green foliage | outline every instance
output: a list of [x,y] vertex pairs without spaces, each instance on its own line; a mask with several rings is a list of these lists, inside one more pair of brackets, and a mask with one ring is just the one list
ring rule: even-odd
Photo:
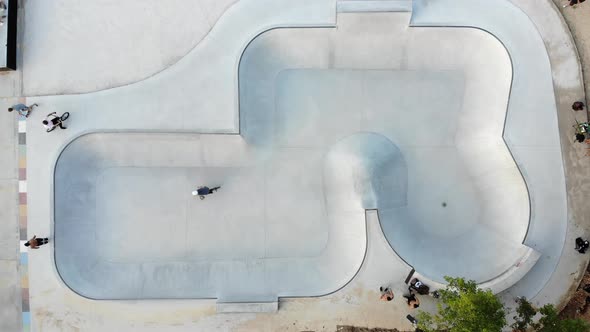
[[[440,290],[440,301],[437,305],[439,311],[434,315],[421,311],[417,316],[419,328],[426,332],[501,332],[506,324],[504,307],[497,297],[488,290],[478,289],[475,281],[466,281],[462,278],[455,278],[445,277],[448,283],[446,289]],[[580,319],[561,319],[558,312],[553,305],[549,304],[537,309],[528,301],[521,297],[518,301],[517,315],[513,317],[515,321],[510,327],[516,332],[534,331],[539,332],[590,332],[590,324]],[[540,319],[535,323],[535,316],[540,315]]]
[[586,332],[590,331],[590,325],[585,321],[578,319],[561,319],[558,312],[553,305],[548,304],[539,309],[539,312],[542,316],[537,324],[531,324],[535,331],[540,332]]
[[519,305],[516,311],[517,315],[512,318],[516,321],[510,326],[516,331],[526,331],[527,328],[533,324],[533,320],[536,314],[537,314],[537,310],[533,307],[531,303],[524,298],[520,298],[518,301]]
[[438,313],[434,315],[424,312],[420,312],[417,317],[419,328],[427,332],[445,331],[454,332],[471,332],[475,331],[488,332],[501,332],[502,328],[506,326],[505,313],[502,303],[499,300],[491,291],[478,289],[475,281],[466,281],[462,278],[456,278],[444,277],[449,284],[446,289],[440,290],[440,301],[438,305]]

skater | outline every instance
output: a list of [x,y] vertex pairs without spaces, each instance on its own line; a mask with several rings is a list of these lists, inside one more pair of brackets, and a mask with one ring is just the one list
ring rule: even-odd
[[191,192],[194,197],[198,195],[201,200],[205,199],[205,196],[213,193],[219,189],[220,189],[220,186],[210,188],[206,186],[202,186],[197,188],[197,190]]
[[389,301],[393,300],[394,296],[394,294],[390,288],[388,287],[383,288],[383,287],[378,288],[380,289],[381,295],[380,300],[385,301]]
[[30,114],[34,107],[38,106],[38,104],[32,104],[31,106],[27,106],[24,104],[20,103],[14,105],[9,108],[8,107],[8,112],[12,112],[12,111],[16,110],[20,116],[27,118]]
[[420,303],[420,301],[418,300],[413,292],[409,292],[411,293],[408,295],[403,295],[403,297],[407,299],[407,304],[409,308],[414,309],[419,307]]
[[24,244],[27,247],[29,247],[33,249],[38,249],[39,246],[43,245],[48,243],[48,238],[36,238],[36,235],[34,235],[33,238],[32,238]]
[[582,3],[586,1],[587,0],[569,0],[569,3],[565,5],[563,5],[563,9],[564,8],[568,6],[576,7],[574,6],[578,4],[578,3]]
[[63,126],[64,115],[58,117],[56,112],[51,112],[53,113],[48,114],[45,120],[42,121],[42,122],[44,126],[47,130],[48,132],[53,130],[54,129],[59,126],[62,129],[67,129],[67,127]]
[[575,250],[576,250],[583,255],[590,246],[590,242],[588,240],[584,240],[580,237],[577,237],[575,241],[576,245]]
[[572,104],[572,109],[575,111],[583,111],[585,106],[583,102],[577,101]]

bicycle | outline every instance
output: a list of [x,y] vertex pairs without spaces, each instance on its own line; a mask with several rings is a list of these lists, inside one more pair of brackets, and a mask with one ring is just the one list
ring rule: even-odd
[[57,117],[59,120],[57,124],[53,124],[53,126],[52,127],[47,129],[46,131],[49,132],[53,131],[53,130],[66,120],[69,118],[69,112],[65,112],[59,117]]

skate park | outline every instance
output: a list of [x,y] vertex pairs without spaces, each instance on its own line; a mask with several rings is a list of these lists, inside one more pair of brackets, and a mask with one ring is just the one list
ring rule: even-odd
[[[375,14],[342,14],[338,33],[325,29],[277,29],[264,33],[251,42],[240,60],[240,135],[163,135],[111,133],[92,133],[72,141],[59,157],[55,173],[56,259],[58,270],[69,286],[81,284],[80,294],[101,298],[92,291],[101,290],[106,298],[176,297],[217,298],[224,296],[236,302],[274,302],[278,296],[312,296],[330,293],[348,282],[360,267],[364,252],[364,210],[376,208],[387,238],[396,252],[423,276],[444,283],[444,275],[463,275],[483,283],[504,274],[525,256],[534,262],[539,257],[523,244],[529,221],[528,193],[524,181],[502,138],[512,70],[505,50],[496,39],[476,29],[441,30],[431,40],[424,31],[409,30],[407,39],[417,43],[416,51],[396,46],[395,53],[407,52],[407,70],[393,60],[396,54],[379,53],[392,69],[375,70],[328,68],[327,59],[331,52],[340,61],[337,44],[353,43],[355,24],[370,29]],[[440,56],[447,69],[440,72],[441,63],[427,67],[417,53],[432,54],[422,48],[444,38],[475,47],[490,57],[470,64],[468,59]],[[374,31],[385,31],[375,43],[380,44],[403,34],[395,30],[396,17],[407,18],[407,14],[382,14]],[[201,203],[188,194],[192,186],[207,182],[224,187],[220,192]],[[91,234],[95,231],[97,248],[72,241],[70,234]],[[487,72],[478,70],[480,61],[496,65]],[[435,261],[420,252],[441,252]],[[356,58],[356,64],[376,65],[368,59]],[[469,81],[471,77],[496,88],[492,89]],[[229,280],[216,286],[206,279],[220,281],[229,274]],[[240,285],[235,300],[231,294],[231,285]],[[498,103],[478,107],[481,98]],[[86,275],[84,265],[95,279],[78,280]],[[278,59],[271,48],[284,50]],[[479,245],[490,250],[471,251]],[[170,291],[161,281],[170,280]],[[149,250],[135,244],[149,243]],[[110,287],[126,293],[107,292]],[[187,283],[182,288],[175,276]]]
[[[411,273],[435,288],[444,286],[444,276],[464,276],[497,293],[515,293],[535,299],[551,283],[567,239],[568,203],[552,68],[543,40],[527,16],[508,1],[498,6],[460,1],[316,1],[267,3],[269,14],[248,18],[247,9],[259,8],[261,1],[242,1],[229,9],[201,43],[174,65],[140,82],[97,92],[27,98],[47,108],[71,112],[68,129],[50,136],[31,131],[28,136],[30,223],[51,216],[53,278],[44,280],[49,288],[56,285],[84,301],[151,301],[192,299],[213,302],[218,312],[279,312],[282,300],[336,296],[358,280],[369,280],[362,267],[374,260],[385,260],[403,289],[404,278]],[[200,185],[221,186],[219,191],[203,200],[195,199],[190,192]],[[494,15],[502,15],[520,24],[518,31],[499,24]],[[379,255],[370,248],[376,237],[384,243]]]

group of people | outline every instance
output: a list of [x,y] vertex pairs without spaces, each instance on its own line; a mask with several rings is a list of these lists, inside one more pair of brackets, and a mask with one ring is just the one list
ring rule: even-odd
[[[404,294],[403,296],[406,300],[407,304],[410,309],[414,309],[420,307],[420,300],[415,295],[431,295],[436,298],[439,296],[437,292],[430,293],[430,288],[417,278],[413,278],[409,284],[408,290],[408,294]],[[380,295],[380,300],[385,301],[392,301],[395,297],[393,292],[390,287],[385,287],[381,286],[380,289],[381,297]]]
[[568,0],[568,4],[567,2],[566,4],[562,6],[564,8],[570,6],[576,7],[575,6],[575,5],[580,4],[586,1],[587,0]]
[[[48,114],[42,123],[48,132],[58,127],[61,129],[68,129],[63,124],[63,123],[67,117],[63,116],[70,113],[65,113],[61,117],[54,112]],[[35,107],[39,105],[35,103],[29,106],[19,103],[8,108],[8,112],[12,112],[14,111],[22,117],[28,118]],[[206,186],[202,186],[191,192],[193,196],[198,196],[202,201],[206,196],[215,192],[220,188],[219,186],[211,188]],[[37,238],[36,235],[24,244],[24,245],[33,249],[37,249],[42,245],[47,244],[50,240],[47,238]]]
[[[429,295],[435,298],[439,298],[439,293],[435,291],[431,293],[430,288],[417,278],[413,278],[408,285],[408,293],[403,295],[406,301],[406,303],[409,309],[415,309],[420,307],[420,301],[417,295]],[[392,301],[395,296],[393,292],[389,286],[383,287],[382,285],[379,289],[381,294],[380,300],[385,301]],[[417,328],[417,324],[418,322],[416,318],[409,314],[405,317]],[[420,331],[418,328],[416,331]]]
[[[582,143],[586,141],[589,137],[590,133],[590,123],[586,122],[581,122],[581,123],[576,121],[576,123],[573,127],[575,128],[575,137],[576,141]],[[572,110],[575,111],[581,111],[585,110],[585,105],[582,101],[577,101],[572,104]]]
[[[48,114],[42,122],[43,126],[46,128],[47,132],[49,132],[58,127],[62,129],[68,129],[62,124],[67,118],[66,114],[69,116],[67,112],[60,116],[55,112],[53,112]],[[29,117],[33,109],[39,105],[35,103],[29,106],[24,104],[20,103],[12,106],[8,108],[8,112],[16,111],[20,116],[27,118]]]
[[[410,285],[409,294],[404,294],[403,296],[406,300],[407,304],[410,309],[414,309],[419,307],[420,303],[419,299],[416,297],[415,290],[413,290]],[[380,300],[385,301],[392,301],[394,298],[394,294],[390,287],[380,287],[381,297],[380,295]]]

